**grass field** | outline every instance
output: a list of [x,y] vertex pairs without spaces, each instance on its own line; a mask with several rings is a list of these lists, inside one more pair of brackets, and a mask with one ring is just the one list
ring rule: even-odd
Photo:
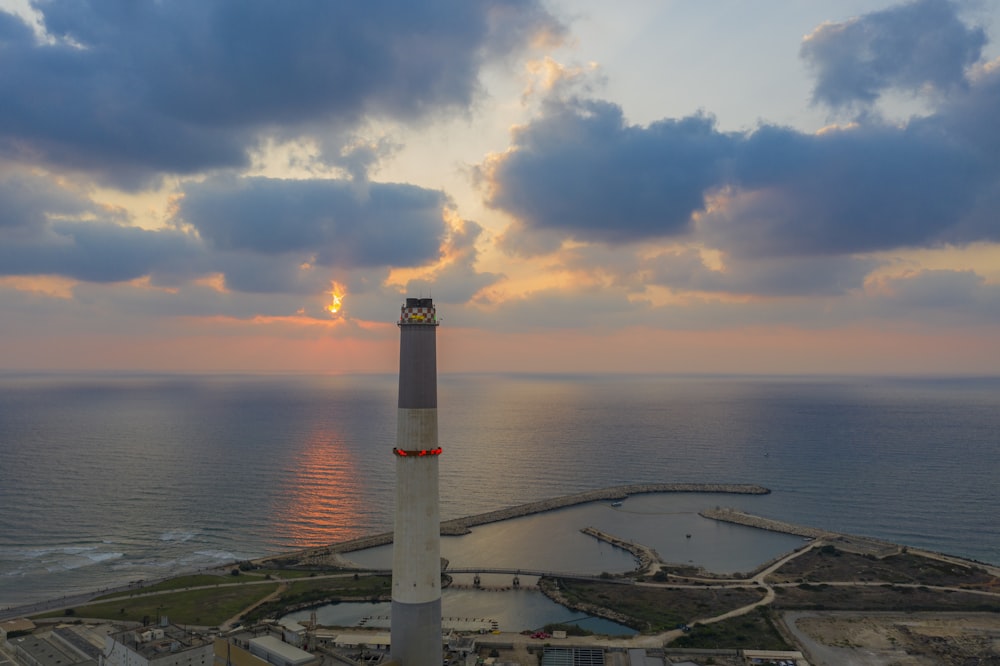
[[[249,575],[195,575],[183,576],[129,592],[106,595],[97,603],[41,614],[35,617],[60,617],[67,615],[82,617],[141,622],[165,615],[174,623],[204,626],[217,626],[284,586],[284,590],[280,596],[254,610],[247,619],[251,620],[280,615],[286,608],[327,601],[380,599],[390,595],[391,577],[348,574],[340,574],[327,577],[313,572],[268,570]],[[291,579],[284,582],[269,580],[267,576]]]
[[131,594],[179,590],[190,587],[213,586],[217,585],[259,581],[259,579],[236,576],[225,576],[205,574],[197,574],[177,577],[151,585],[143,587],[139,590],[133,590],[112,593],[98,598],[101,599],[109,599],[127,597]]
[[234,585],[173,592],[129,598],[122,597],[104,602],[82,606],[66,611],[59,611],[45,614],[39,617],[56,617],[67,615],[82,617],[141,622],[145,620],[153,621],[160,616],[167,616],[172,623],[185,625],[216,626],[239,613],[245,608],[275,591],[280,583],[260,584],[262,585]]

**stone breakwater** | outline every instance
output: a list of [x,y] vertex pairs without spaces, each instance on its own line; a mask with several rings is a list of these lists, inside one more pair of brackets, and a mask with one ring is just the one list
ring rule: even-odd
[[818,529],[766,518],[758,516],[734,509],[720,507],[701,511],[699,515],[705,518],[762,529],[775,532],[788,534],[817,539],[835,537],[834,533]]
[[[764,495],[771,492],[768,488],[756,485],[741,484],[646,483],[622,485],[544,500],[449,520],[441,522],[441,535],[452,536],[467,534],[474,526],[497,522],[596,501],[610,501],[625,500],[629,495],[660,493],[714,493]],[[261,565],[274,564],[291,564],[293,560],[302,565],[355,566],[338,555],[392,543],[393,537],[391,532],[364,537],[326,546],[265,558],[256,562]]]
[[761,486],[741,484],[633,484],[606,488],[534,502],[442,522],[441,535],[458,535],[467,534],[471,527],[549,511],[590,502],[625,500],[629,495],[656,493],[707,493],[752,494],[758,495],[769,494],[770,490]]
[[881,558],[900,552],[901,547],[897,544],[869,537],[838,533],[761,517],[731,508],[720,507],[699,512],[702,517],[777,532],[801,536],[806,538],[822,540],[844,550],[863,555],[871,555]]
[[640,574],[649,574],[654,567],[658,569],[658,563],[662,560],[657,552],[649,547],[608,534],[592,527],[584,527],[581,532],[613,546],[627,551],[635,557],[637,562],[636,572]]

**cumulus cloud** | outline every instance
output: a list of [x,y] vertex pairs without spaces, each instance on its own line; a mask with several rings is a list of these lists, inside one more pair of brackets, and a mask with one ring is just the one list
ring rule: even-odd
[[[406,291],[430,294],[448,306],[448,320],[509,330],[579,326],[585,312],[588,324],[687,327],[863,318],[882,313],[1000,312],[997,288],[971,272],[919,272],[872,281],[872,271],[885,265],[871,254],[897,249],[1000,240],[1000,65],[979,63],[984,33],[959,21],[956,4],[924,0],[815,30],[801,50],[816,75],[816,101],[837,108],[871,104],[888,91],[933,92],[928,115],[892,126],[867,113],[854,124],[813,134],[763,123],[749,132],[722,133],[709,113],[633,125],[616,103],[591,98],[596,71],[567,70],[545,60],[531,98],[548,94],[534,119],[513,131],[509,150],[489,156],[477,170],[487,203],[513,219],[498,244],[513,255],[549,255],[543,262],[519,261],[509,299],[499,274],[478,270],[483,227],[459,218],[448,195],[440,190],[369,180],[383,159],[400,148],[389,139],[361,140],[358,132],[467,108],[477,95],[482,63],[517,50],[539,34],[559,36],[561,28],[536,0],[370,5],[183,0],[165,3],[38,3],[45,39],[12,14],[0,13],[0,277],[54,275],[70,279],[77,307],[96,305],[145,314],[326,319],[324,295],[335,281],[347,289],[343,319],[390,321],[384,304]],[[76,169],[134,188],[163,173],[198,174],[198,179],[177,179],[176,211],[161,230],[138,228],[125,215],[101,208],[64,178]],[[308,147],[296,175],[350,175],[350,180],[247,177],[238,171],[266,139]],[[542,264],[546,287],[535,287],[521,271]],[[251,173],[274,175],[281,170],[264,158]],[[44,297],[17,292],[20,308]],[[9,171],[15,162],[40,169]]]
[[452,228],[444,247],[445,260],[443,264],[435,269],[428,278],[410,280],[406,286],[406,292],[430,294],[440,303],[459,304],[469,302],[481,290],[499,281],[503,276],[495,273],[478,271],[476,264],[479,254],[476,244],[483,231],[483,227],[476,222],[465,220],[456,228]]
[[1000,321],[1000,285],[990,284],[981,276],[970,270],[945,270],[937,269],[916,271],[884,278],[880,283],[882,290],[879,302],[908,311],[916,309],[961,312],[994,321]]
[[[488,183],[487,203],[511,214],[517,220],[504,236],[503,247],[515,253],[552,252],[566,239],[614,244],[682,237],[699,239],[732,253],[757,256],[833,255],[1000,239],[1000,225],[981,205],[1000,179],[1000,153],[988,149],[994,117],[1000,116],[1000,96],[987,94],[977,84],[966,97],[981,103],[955,106],[965,118],[981,122],[988,142],[975,141],[975,127],[955,121],[945,113],[901,126],[878,124],[855,125],[814,134],[767,125],[747,134],[720,134],[707,117],[662,121],[646,127],[624,125],[618,108],[606,103],[569,108],[560,106],[517,132],[512,149],[485,162],[482,171]],[[975,224],[968,220],[976,210],[981,211]]]
[[489,283],[495,277],[474,271],[477,254],[474,244],[482,228],[470,222],[455,230],[444,222],[450,202],[442,192],[401,184],[368,182],[361,193],[352,181],[218,177],[187,185],[181,192],[171,224],[159,229],[143,229],[93,204],[86,194],[46,178],[15,170],[0,178],[0,275],[55,275],[88,282],[122,282],[148,277],[153,285],[175,286],[211,275],[221,275],[227,290],[252,293],[316,294],[328,289],[333,277],[362,290],[373,288],[364,281],[384,281],[390,268],[431,266],[439,262],[444,252],[466,288]]
[[151,231],[135,227],[123,227],[112,222],[58,222],[49,224],[43,233],[29,238],[18,240],[9,239],[0,245],[0,273],[7,275],[58,275],[84,281],[101,282],[122,282],[162,272],[174,274],[181,265],[192,266],[200,262],[202,253],[200,245],[196,239],[185,233],[173,230]]
[[677,120],[666,119],[646,127],[628,126],[618,105],[594,100],[552,101],[539,118],[514,131],[512,150],[488,159],[481,169],[481,176],[488,185],[487,204],[512,215],[531,230],[554,230],[577,240],[619,243],[684,234],[689,230],[691,214],[703,207],[705,191],[719,182],[721,161],[732,149],[734,139],[715,130],[713,118],[698,115]]
[[296,253],[321,266],[360,267],[383,266],[416,266],[437,258],[446,227],[442,217],[446,199],[443,193],[410,185],[375,183],[368,184],[364,197],[359,195],[350,182],[335,180],[290,180],[259,178],[219,178],[186,186],[176,219],[194,227],[213,249],[278,255]]
[[967,234],[961,230],[961,221],[969,214],[982,192],[1000,175],[1000,159],[983,154],[977,145],[965,144],[927,124],[918,120],[903,128],[879,125],[857,126],[810,135],[775,127],[763,127],[743,141],[733,168],[732,190],[719,208],[704,218],[703,227],[716,244],[744,254],[773,255],[834,255],[1000,238],[1000,227],[986,228]]
[[0,177],[0,276],[56,275],[79,280],[98,282],[119,282],[152,275],[168,276],[181,270],[189,278],[197,272],[196,265],[203,259],[198,239],[189,234],[173,229],[154,231],[119,224],[116,216],[98,207],[82,192],[48,178],[14,169]]
[[426,118],[443,110],[467,108],[479,89],[478,72],[485,61],[523,47],[539,34],[559,35],[563,27],[534,0],[350,3],[219,0],[185,0],[161,3],[73,2],[36,4],[49,39],[37,41],[29,27],[0,11],[0,100],[0,154],[90,171],[133,185],[158,172],[191,173],[204,168],[245,166],[246,152],[261,131],[276,127],[313,126],[318,123],[353,124],[367,116],[407,121]]
[[9,242],[13,237],[14,229],[20,230],[18,235],[34,235],[39,234],[51,215],[73,216],[95,211],[95,206],[82,195],[56,183],[50,179],[24,172],[17,171],[0,176],[0,236]]
[[910,3],[871,13],[845,22],[823,24],[804,40],[800,53],[816,73],[816,84],[813,93],[813,100],[836,108],[875,102],[883,92],[893,89],[916,94],[927,89],[945,93],[966,83],[966,69],[980,59],[986,37],[984,29],[966,26],[958,16],[958,6],[948,0],[916,0]]
[[646,283],[665,286],[680,291],[688,291],[774,297],[805,296],[838,296],[863,288],[866,276],[880,263],[874,260],[854,257],[788,258],[759,260],[728,256],[724,257],[719,265],[709,265],[698,251],[689,249],[663,253],[644,259],[640,267]]
[[[931,114],[894,125],[870,115],[852,124],[812,133],[763,123],[751,132],[722,133],[707,115],[662,120],[645,126],[628,124],[620,107],[605,101],[558,98],[545,105],[532,121],[514,132],[509,150],[490,156],[480,168],[487,203],[510,214],[514,220],[501,238],[501,247],[512,254],[556,253],[569,241],[617,246],[666,241],[693,243],[723,252],[748,282],[771,294],[798,271],[800,289],[824,289],[812,280],[824,275],[830,291],[854,288],[870,263],[837,258],[891,250],[1000,240],[1000,220],[995,213],[1000,191],[1000,67],[995,63],[974,65],[984,41],[983,32],[960,23],[952,3],[924,0],[818,29],[802,47],[819,69],[818,89],[834,91],[835,70],[861,68],[864,63],[838,59],[833,46],[872,60],[868,68],[881,73],[868,88],[836,84],[844,99],[862,99],[861,89],[874,95],[888,87],[931,85],[950,94],[937,100]],[[741,290],[739,284],[693,263],[691,280],[704,288]],[[781,266],[762,268],[767,258],[782,258]]]

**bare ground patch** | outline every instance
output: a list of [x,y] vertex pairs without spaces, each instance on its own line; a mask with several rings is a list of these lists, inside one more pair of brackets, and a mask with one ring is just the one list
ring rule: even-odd
[[791,632],[798,638],[816,666],[995,666],[1000,665],[1000,615],[989,613],[833,613],[785,613],[782,619]]

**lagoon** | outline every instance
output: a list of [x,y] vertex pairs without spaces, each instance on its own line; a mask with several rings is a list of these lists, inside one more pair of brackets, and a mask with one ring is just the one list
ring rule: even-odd
[[[474,527],[468,535],[441,538],[442,556],[448,560],[448,569],[502,568],[586,574],[623,573],[636,568],[632,554],[581,533],[585,526],[654,548],[667,562],[699,566],[716,573],[747,572],[802,545],[802,538],[702,518],[697,511],[729,503],[738,496],[718,494],[657,493],[632,496],[616,507],[609,502],[595,502]],[[454,575],[455,589],[445,589],[441,598],[445,617],[471,617],[496,619],[502,631],[534,630],[551,623],[578,623],[596,633],[623,635],[635,633],[622,625],[578,613],[552,602],[535,589],[471,589],[472,574]],[[318,623],[327,626],[357,626],[363,618],[375,616],[389,617],[390,603],[335,603],[316,609]],[[348,559],[361,566],[374,569],[392,569],[392,544],[345,554]],[[488,574],[481,576],[482,586],[489,588],[510,588],[512,575]],[[287,618],[298,621],[309,619],[309,610],[291,614]],[[752,507],[754,496],[739,496],[739,505]],[[521,586],[532,585],[536,579],[521,575]],[[366,626],[388,626],[388,621],[367,621]]]

